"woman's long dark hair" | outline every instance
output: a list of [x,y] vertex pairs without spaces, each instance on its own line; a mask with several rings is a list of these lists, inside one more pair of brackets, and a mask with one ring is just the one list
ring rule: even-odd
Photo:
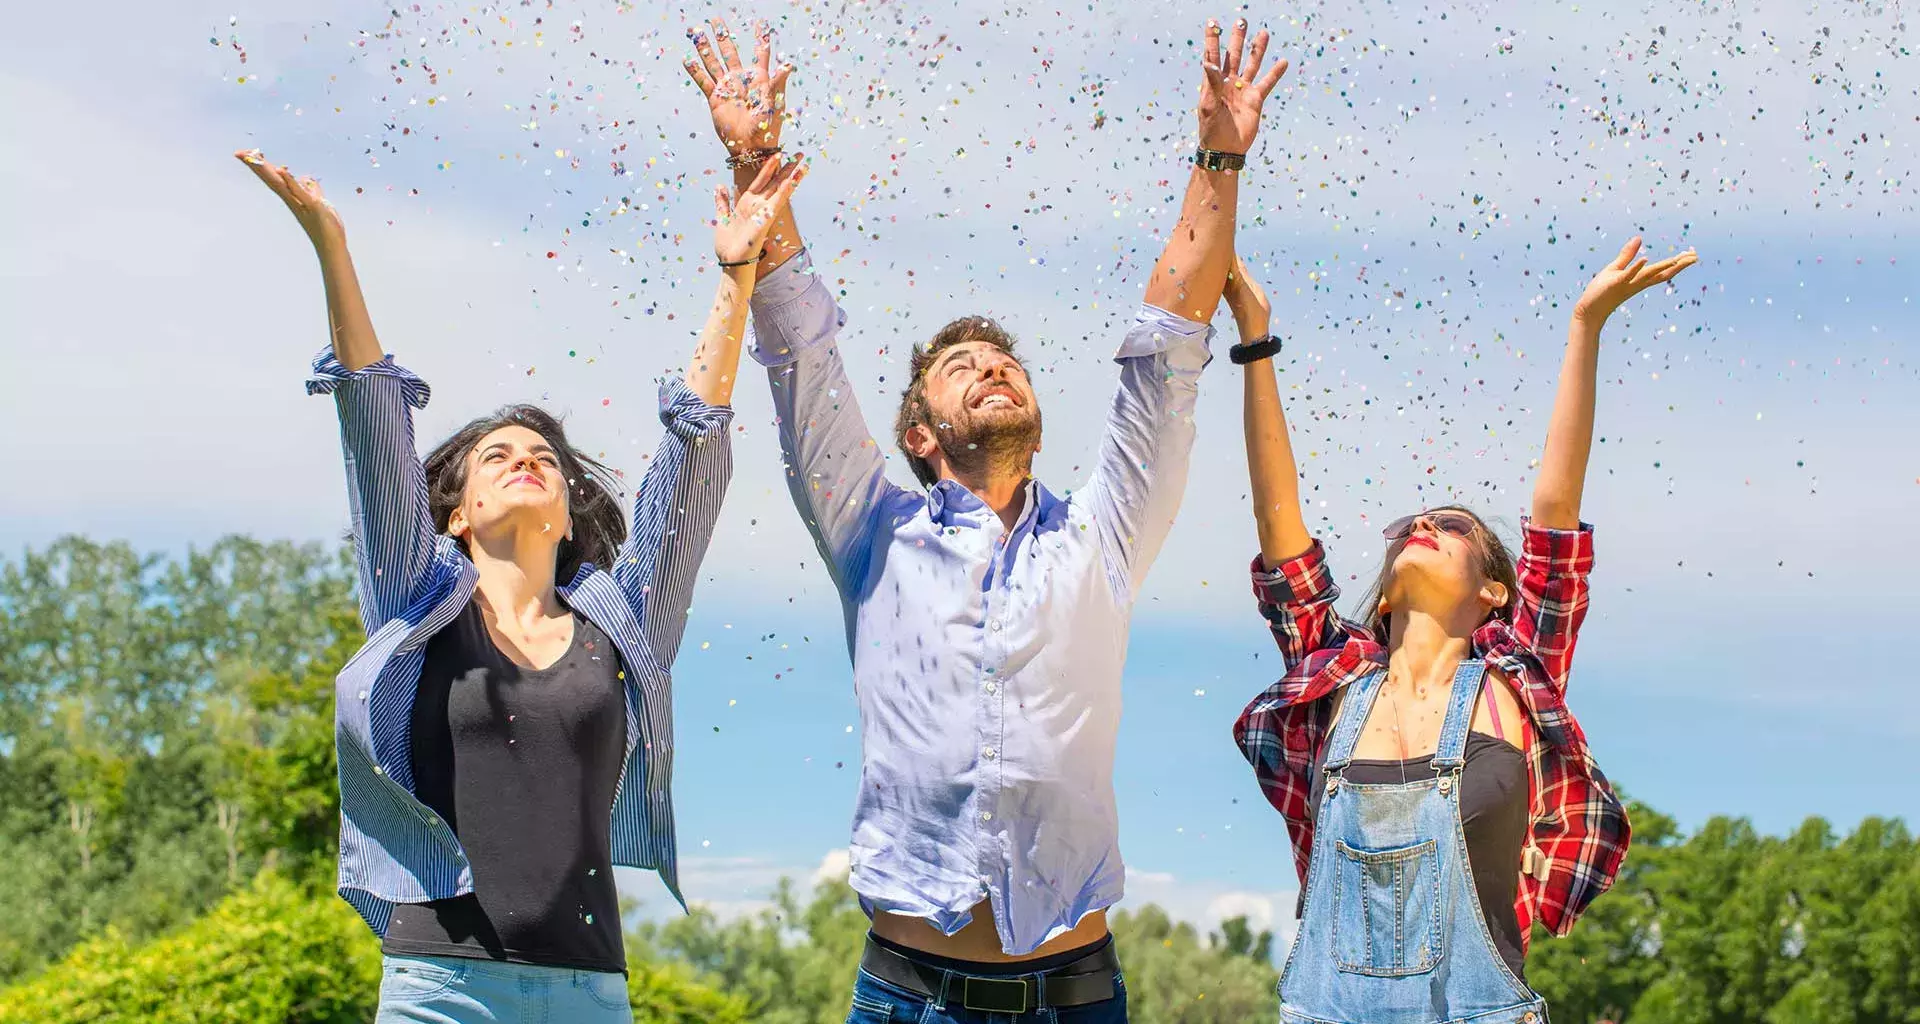
[[489,434],[506,426],[522,426],[539,434],[555,452],[568,485],[568,499],[572,540],[563,540],[557,551],[556,580],[561,586],[571,581],[585,562],[609,569],[628,532],[622,505],[608,485],[616,476],[604,465],[568,444],[561,421],[537,406],[517,403],[472,421],[434,448],[425,461],[430,508],[436,531],[446,533],[452,513],[462,501],[467,480],[467,455]]
[[[1471,517],[1479,527],[1469,540],[1479,557],[1479,570],[1484,578],[1503,584],[1507,596],[1504,604],[1490,612],[1488,620],[1496,619],[1511,622],[1518,586],[1514,561],[1507,547],[1482,517],[1469,508],[1455,504],[1436,507],[1425,511],[1456,511]],[[1388,545],[1381,568],[1374,583],[1362,597],[1353,619],[1368,627],[1379,644],[1391,643],[1391,615],[1379,613],[1379,603],[1390,581],[1394,562],[1405,545],[1407,537]]]

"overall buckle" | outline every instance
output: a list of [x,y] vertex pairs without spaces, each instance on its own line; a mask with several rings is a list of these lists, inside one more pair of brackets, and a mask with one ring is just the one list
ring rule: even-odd
[[1024,1013],[1032,1009],[1030,980],[1025,978],[1004,979],[967,976],[963,980],[961,1001],[964,1008],[980,1012]]

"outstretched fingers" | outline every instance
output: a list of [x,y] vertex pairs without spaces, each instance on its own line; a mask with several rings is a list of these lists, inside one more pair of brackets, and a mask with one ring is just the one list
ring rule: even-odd
[[264,157],[258,149],[236,151],[235,156],[243,162],[259,179],[284,200],[289,199],[279,175],[273,166],[265,161]]
[[751,26],[754,37],[753,59],[764,80],[771,80],[771,33],[768,24],[763,20],[756,19]]
[[1683,271],[1697,262],[1697,254],[1690,250],[1653,264],[1645,273],[1652,283],[1663,283],[1669,281]]
[[715,84],[714,79],[706,69],[698,56],[683,57],[683,66],[689,77],[702,92],[706,96],[711,97]]
[[730,30],[724,20],[716,17],[710,22],[724,72],[737,75],[744,69],[737,47]]
[[1203,51],[1203,65],[1208,69],[1210,78],[1218,78],[1222,65],[1220,38],[1221,30],[1217,21],[1209,18],[1204,32]]
[[1266,99],[1281,80],[1290,64],[1284,59],[1276,62],[1254,85],[1262,102]]
[[794,70],[793,65],[784,63],[775,68],[769,79],[768,109],[777,112],[785,110],[787,83]]
[[763,162],[753,181],[748,187],[747,191],[759,194],[765,194],[769,189],[769,184],[780,167],[779,160],[770,159]]
[[1254,35],[1248,56],[1239,69],[1240,77],[1257,83],[1259,74],[1271,37],[1267,30],[1263,29]]
[[1222,70],[1224,77],[1231,79],[1245,76],[1239,75],[1246,37],[1247,20],[1243,17],[1236,20],[1232,31],[1228,38],[1226,47],[1222,54]]
[[1612,267],[1617,270],[1626,268],[1639,250],[1642,244],[1642,236],[1634,236],[1623,247],[1612,263]]
[[726,77],[726,71],[706,31],[700,27],[689,31],[689,35],[693,42],[702,68],[708,77],[707,91],[710,93],[713,87]]

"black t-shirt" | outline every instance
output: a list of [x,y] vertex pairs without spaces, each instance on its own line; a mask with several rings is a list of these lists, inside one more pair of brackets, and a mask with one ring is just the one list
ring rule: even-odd
[[[1517,977],[1524,980],[1525,957],[1515,908],[1523,850],[1528,832],[1529,778],[1524,754],[1509,743],[1481,732],[1468,734],[1460,783],[1459,805],[1468,858],[1482,912],[1495,949]],[[1342,776],[1354,784],[1395,784],[1432,776],[1433,755],[1407,760],[1352,760]],[[1309,812],[1316,816],[1325,792],[1324,750],[1315,758]]]
[[459,838],[473,871],[474,891],[471,895],[396,908],[382,946],[388,953],[479,958],[603,971],[625,971],[625,960],[610,846],[611,811],[625,752],[626,702],[621,661],[610,639],[583,616],[574,615],[574,638],[566,654],[545,670],[522,669],[493,644],[476,601],[429,640],[412,712],[412,766],[417,797],[445,820]]

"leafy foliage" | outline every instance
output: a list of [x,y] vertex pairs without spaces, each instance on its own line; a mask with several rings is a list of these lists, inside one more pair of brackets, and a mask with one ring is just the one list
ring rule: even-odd
[[277,875],[265,873],[254,883],[187,928],[141,947],[132,946],[115,926],[108,927],[73,950],[59,966],[25,983],[0,991],[0,1024],[259,1024],[345,1024],[370,1020],[381,977],[378,945],[355,914],[341,900],[305,891]]
[[[368,1019],[377,992],[378,946],[330,888],[338,814],[331,715],[332,677],[361,641],[345,552],[234,536],[171,561],[72,536],[0,565],[0,865],[0,991],[0,1021],[244,1021],[250,1024]],[[1527,974],[1560,1021],[1632,1024],[1920,1024],[1920,845],[1901,822],[1870,817],[1844,837],[1815,817],[1787,837],[1760,836],[1744,819],[1714,818],[1686,837],[1671,818],[1634,804],[1635,846],[1615,890],[1597,901],[1570,937],[1534,941]],[[835,1024],[844,1019],[866,921],[845,881],[828,881],[805,897],[785,883],[765,913],[724,923],[705,910],[630,935],[630,988],[640,1024]],[[1207,938],[1150,905],[1112,915],[1136,1023],[1189,1024],[1274,1019],[1273,937],[1236,918]],[[1291,873],[1282,851],[1274,870]]]

